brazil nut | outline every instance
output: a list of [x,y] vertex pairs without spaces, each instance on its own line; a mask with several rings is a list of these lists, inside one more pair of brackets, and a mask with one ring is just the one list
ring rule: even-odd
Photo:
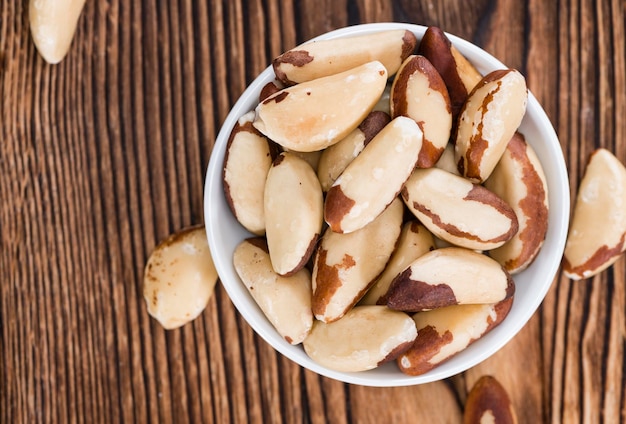
[[452,115],[448,91],[443,80],[435,68],[423,55],[411,55],[403,62],[395,78],[392,86],[390,104],[392,117],[403,116],[409,117],[418,123],[423,133],[423,141],[417,165],[422,168],[427,168],[432,166],[437,162],[449,140],[452,123]]
[[266,225],[266,235],[272,265],[276,273],[287,276],[296,272],[306,265],[313,252],[318,238],[321,232],[323,220],[323,197],[321,187],[315,173],[309,164],[303,159],[291,153],[283,152],[274,161],[268,173],[265,185],[264,196],[264,209]]
[[148,313],[154,318],[166,329],[174,329],[182,326],[198,317],[205,308],[214,290],[218,277],[209,248],[204,226],[191,226],[183,229],[171,235],[157,246],[151,254],[145,268],[143,280],[143,295],[147,305]]
[[517,217],[519,225],[518,232],[506,243],[500,247],[490,251],[489,255],[505,267],[509,273],[517,273],[527,268],[535,258],[544,242],[548,225],[548,192],[546,178],[539,160],[531,146],[527,144],[522,134],[516,133],[509,142],[501,159],[489,178],[485,181],[484,186],[502,198],[514,211]]
[[468,305],[458,305],[417,313],[413,315],[418,331],[418,336],[410,348],[398,357],[396,361],[401,371],[406,374],[414,376],[424,374],[462,351],[475,341],[482,337],[502,322],[509,312],[513,302],[513,297],[494,304]]
[[335,371],[348,372],[358,372],[372,369],[395,358],[407,348],[416,339],[417,333],[415,322],[410,316],[401,312],[391,310],[384,306],[375,305],[371,306],[357,306],[353,308],[340,320],[330,323],[315,321],[308,337],[304,340],[303,347],[310,358],[319,364]]
[[300,45],[286,52],[275,58],[272,65],[278,79],[287,85],[292,85],[343,72],[368,62],[376,60],[382,63],[389,75],[394,75],[403,60],[414,51],[418,40],[412,32],[404,30],[390,30],[365,35],[327,40],[320,40]]
[[274,272],[270,259],[266,242],[264,238],[259,237],[244,240],[236,248],[233,255],[233,264],[237,273],[253,298],[270,322],[281,336],[291,344],[300,344],[309,333],[313,322],[313,316],[311,312],[311,279],[310,272],[305,268],[288,277],[283,277]]
[[488,422],[502,424],[518,424],[517,416],[507,392],[501,384],[492,375],[484,375],[473,385],[467,397],[464,408],[463,420],[463,424],[480,424]]
[[377,102],[386,87],[387,71],[380,62],[374,61],[343,72],[324,77],[286,88],[271,95],[255,108],[256,115],[253,125],[262,133],[270,139],[284,147],[291,150],[306,152],[321,150],[337,142],[346,136],[360,124]]
[[573,212],[573,216],[565,247],[563,269],[566,276],[575,280],[589,278],[606,269],[620,257],[626,247],[626,167],[607,149],[597,149],[590,158],[579,186]]
[[460,173],[467,178],[477,183],[481,183],[488,178],[505,150],[508,142],[520,125],[526,109],[527,97],[527,90],[525,78],[516,70],[505,69],[491,72],[483,78],[469,95],[459,116],[455,140],[455,155]]
[[380,111],[372,111],[360,125],[343,139],[335,144],[322,151],[317,168],[317,174],[324,192],[328,191],[334,182],[345,169],[358,155],[373,138],[377,134],[390,122],[390,118],[387,113]]
[[494,193],[482,186],[474,184],[464,178],[437,168],[415,170],[402,189],[402,197],[411,212],[436,236],[452,244],[474,250],[490,250],[502,245],[516,234],[519,225],[515,213],[510,206]]
[[440,74],[446,85],[450,97],[453,119],[456,120],[469,94],[482,78],[482,76],[478,71],[452,44],[444,32],[438,27],[430,26],[426,31],[419,45],[418,53],[426,57]]
[[348,234],[335,233],[328,227],[315,254],[313,270],[313,295],[312,306],[315,317],[319,320],[329,322],[337,320],[356,304],[383,270],[393,251],[401,231],[403,215],[403,206],[401,200],[396,198],[383,213],[370,223],[361,229]]
[[265,181],[273,160],[278,154],[278,148],[251,125],[255,114],[251,112],[241,117],[235,125],[229,138],[225,151],[223,170],[222,174],[224,191],[227,202],[234,216],[246,229],[254,234],[261,235],[265,233],[264,195]]
[[455,247],[435,249],[419,257],[404,270],[394,278],[386,295],[387,306],[393,309],[409,312],[414,312],[433,309],[458,304],[478,304],[495,303],[513,296],[515,289],[514,282],[510,275],[499,263],[487,256],[467,249]]
[[416,165],[422,144],[423,133],[414,121],[406,117],[397,117],[381,130],[363,150],[346,168],[328,191],[324,206],[324,218],[334,232],[351,232],[363,227],[374,219],[395,199]]

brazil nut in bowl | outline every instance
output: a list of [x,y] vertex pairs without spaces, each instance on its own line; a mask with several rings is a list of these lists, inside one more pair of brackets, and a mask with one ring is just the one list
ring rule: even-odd
[[[333,46],[331,62],[345,65],[344,69],[312,66],[324,61],[324,43],[298,47],[275,61],[252,82],[230,111],[216,139],[206,177],[204,206],[207,235],[218,274],[232,302],[252,328],[277,351],[309,370],[340,381],[371,386],[407,386],[440,380],[464,371],[491,356],[520,331],[542,302],[560,266],[569,220],[569,191],[566,167],[558,139],[542,107],[526,88],[525,78],[473,44],[438,30],[410,24],[385,23],[354,26],[332,31],[313,40],[345,40]],[[363,59],[363,52],[352,54],[352,44],[367,45],[370,57]],[[397,39],[380,41],[375,35],[383,33]],[[456,69],[444,71],[445,61],[456,64]],[[422,104],[412,99],[425,95]]]

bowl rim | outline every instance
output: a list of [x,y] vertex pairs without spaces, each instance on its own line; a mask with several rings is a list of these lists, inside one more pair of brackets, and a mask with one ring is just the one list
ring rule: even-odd
[[[214,263],[223,286],[237,310],[258,335],[277,351],[301,366],[323,376],[347,383],[381,387],[406,386],[426,383],[443,379],[461,373],[482,362],[494,354],[519,333],[539,307],[554,281],[561,262],[569,223],[570,205],[569,184],[564,156],[556,133],[544,110],[529,90],[528,94],[527,115],[532,111],[538,130],[545,134],[546,143],[540,146],[556,161],[549,170],[543,166],[547,181],[553,181],[554,185],[548,187],[550,205],[548,230],[550,238],[549,266],[543,272],[542,277],[544,282],[535,293],[530,295],[527,307],[517,313],[518,318],[506,326],[508,331],[495,332],[506,323],[507,319],[483,338],[429,372],[419,376],[407,376],[397,369],[393,363],[384,365],[378,369],[388,368],[383,374],[384,378],[372,378],[371,371],[352,373],[340,372],[326,368],[312,361],[300,346],[292,346],[281,337],[267,321],[258,308],[250,308],[248,304],[251,297],[234,271],[232,259],[227,263],[214,257]],[[230,110],[217,135],[211,154],[205,178],[204,203],[205,228],[211,252],[221,252],[223,245],[218,232],[218,207],[212,207],[214,201],[225,202],[221,178],[226,143],[237,120],[251,109],[246,107],[251,98],[257,98],[261,88],[268,82],[274,80],[274,73],[271,64],[261,72],[244,91]],[[426,26],[406,23],[387,22],[383,23],[360,24],[337,29],[318,36],[306,42],[350,36],[356,36],[385,30],[404,29],[413,32],[419,40],[426,30]],[[489,70],[507,67],[492,55],[468,41],[446,32],[453,45],[484,74]],[[484,339],[489,339],[488,349],[474,348]],[[233,274],[240,288],[230,284]],[[241,228],[241,235],[253,236]],[[548,234],[543,249],[547,248]],[[513,311],[517,299],[514,298]]]

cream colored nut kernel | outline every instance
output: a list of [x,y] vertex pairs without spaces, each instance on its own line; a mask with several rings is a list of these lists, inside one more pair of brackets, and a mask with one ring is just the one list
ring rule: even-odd
[[515,289],[514,281],[498,262],[487,256],[467,249],[455,247],[439,249],[426,253],[415,260],[392,281],[388,293],[386,294],[387,306],[393,309],[409,312],[414,312],[433,309],[458,304],[480,304],[495,303],[513,296]]
[[400,199],[396,198],[382,214],[364,228],[348,234],[335,233],[329,228],[325,233],[315,254],[313,272],[313,297],[312,304],[313,312],[317,319],[326,322],[332,322],[342,317],[351,307],[357,303],[384,268],[393,251],[401,231],[404,207]]
[[496,304],[458,305],[440,308],[430,311],[418,312],[413,316],[418,332],[418,336],[412,346],[397,358],[397,364],[403,373],[414,376],[426,373],[465,349],[472,343],[482,337],[502,322],[508,314],[513,302],[513,298],[509,298]]
[[393,30],[358,36],[335,39],[314,41],[299,46],[286,52],[274,59],[273,66],[277,78],[286,84],[290,85],[300,83],[343,72],[372,61],[380,61],[387,70],[388,75],[393,75],[397,70],[402,62],[415,48],[417,41],[413,33],[405,30]]
[[621,256],[626,247],[626,168],[612,153],[605,149],[598,149],[591,156],[579,186],[570,227],[565,248],[563,270],[566,276],[574,280],[589,278],[608,268]]
[[460,173],[467,178],[477,183],[481,183],[489,177],[505,150],[508,142],[520,125],[526,110],[527,96],[527,89],[525,79],[518,71],[510,69],[494,71],[484,77],[469,95],[459,117],[455,141],[455,155]]
[[205,308],[213,292],[218,276],[212,259],[207,240],[204,226],[194,226],[182,230],[170,236],[156,247],[148,259],[144,272],[143,283],[143,295],[147,305],[148,313],[154,318],[166,329],[174,329],[182,326],[199,316]]
[[270,96],[257,106],[254,126],[262,133],[275,142],[288,149],[297,151],[306,152],[321,150],[341,140],[357,127],[372,109],[385,89],[387,78],[387,71],[381,63],[374,61],[346,71],[286,88]]
[[450,52],[454,60],[458,75],[466,89],[470,94],[473,89],[481,80],[483,76],[458,50],[453,44],[450,48]]
[[356,372],[369,370],[393,359],[404,350],[415,340],[417,333],[414,322],[411,317],[403,313],[391,310],[383,306],[358,306],[353,308],[340,320],[327,324],[320,321],[315,321],[310,334],[304,341],[303,345],[305,351],[312,360],[325,367],[339,372]]
[[390,122],[390,118],[388,114],[380,111],[372,111],[360,125],[343,139],[335,144],[322,151],[317,170],[318,177],[324,192],[328,191],[334,182],[345,169],[358,155],[371,140],[377,134]]
[[454,146],[450,143],[446,145],[446,146],[442,154],[437,162],[434,166],[455,175],[460,175],[458,171],[457,165],[455,159]]
[[301,152],[296,151],[288,149],[283,150],[292,154],[299,157],[307,162],[316,173],[323,151]]
[[374,107],[372,111],[379,111],[384,112],[390,116],[390,99],[391,89],[392,83],[388,82],[383,93]]
[[406,117],[398,117],[393,120],[375,136],[363,150],[347,167],[328,191],[324,206],[324,218],[334,232],[348,233],[362,228],[374,219],[396,198],[402,187],[416,165],[421,147],[423,135],[415,121]]
[[512,208],[498,196],[484,187],[472,183],[466,179],[437,168],[415,170],[402,189],[402,197],[411,212],[436,236],[452,244],[474,250],[489,250],[500,246],[512,238],[519,228],[517,218]]
[[435,68],[424,56],[412,55],[403,62],[394,80],[391,93],[390,106],[392,117],[406,116],[414,120],[419,126],[423,133],[423,141],[417,165],[422,168],[427,168],[432,166],[437,162],[449,140],[452,123],[451,105],[447,89],[443,80]]
[[455,121],[461,110],[469,94],[482,78],[482,76],[470,62],[462,55],[458,51],[452,44],[444,32],[439,27],[429,27],[426,31],[419,45],[418,53],[426,57],[440,74],[446,84],[451,102],[452,114]]
[[385,296],[393,279],[411,264],[415,260],[424,254],[435,249],[434,239],[431,233],[415,219],[404,224],[397,246],[392,255],[383,272],[361,300],[358,304],[365,305],[386,304],[386,300]]
[[264,199],[265,181],[273,160],[278,154],[277,147],[256,130],[252,125],[255,112],[250,112],[240,118],[233,128],[226,147],[222,177],[224,190],[228,205],[236,218],[244,228],[256,235],[263,235],[265,231]]
[[538,158],[531,146],[526,143],[522,134],[516,133],[509,142],[506,150],[490,177],[485,181],[484,186],[499,196],[513,208],[518,219],[519,229],[512,239],[500,247],[490,251],[489,255],[500,263],[511,274],[517,273],[527,268],[535,258],[544,242],[548,225],[548,189],[545,174]]
[[285,276],[292,274],[304,267],[311,256],[318,238],[321,232],[323,220],[323,196],[320,184],[314,171],[307,162],[291,153],[283,152],[274,161],[267,175],[264,194],[264,209],[266,225],[266,234],[272,266],[276,273]]
[[85,0],[30,0],[29,5],[29,10],[30,30],[34,43],[42,57],[50,64],[56,64],[62,61],[68,52],[76,30],[77,23],[85,3]]
[[265,238],[259,237],[245,240],[236,247],[233,256],[233,263],[237,273],[253,298],[270,322],[281,336],[290,343],[295,345],[301,343],[309,333],[312,327],[313,317],[311,310],[311,278],[310,273],[305,267],[287,278],[274,273],[271,263]]
[[473,386],[469,393],[464,407],[463,424],[483,424],[487,423],[510,424],[517,424],[517,418],[510,399],[505,389],[493,376],[485,375],[480,378]]

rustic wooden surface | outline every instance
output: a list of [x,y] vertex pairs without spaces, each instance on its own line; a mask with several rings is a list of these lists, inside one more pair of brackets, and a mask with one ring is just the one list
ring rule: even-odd
[[573,195],[590,151],[602,145],[626,161],[626,89],[625,4],[623,0],[497,1],[304,1],[253,0],[249,1],[87,1],[70,53],[60,65],[50,66],[41,59],[30,39],[26,0],[0,1],[0,351],[0,423],[63,422],[309,422],[314,423],[459,422],[467,391],[482,374],[493,374],[508,390],[521,422],[626,422],[625,289],[625,260],[595,278],[577,283],[558,277],[541,308],[517,337],[491,359],[447,381],[406,388],[368,388],[339,383],[307,372],[269,348],[241,318],[220,286],[200,319],[176,331],[165,331],[147,314],[141,288],[143,265],[154,246],[173,231],[202,221],[203,179],[216,133],[230,108],[245,87],[278,53],[325,31],[360,22],[398,21],[437,26],[478,44],[527,76],[530,88],[544,106],[559,135],[570,173]]

